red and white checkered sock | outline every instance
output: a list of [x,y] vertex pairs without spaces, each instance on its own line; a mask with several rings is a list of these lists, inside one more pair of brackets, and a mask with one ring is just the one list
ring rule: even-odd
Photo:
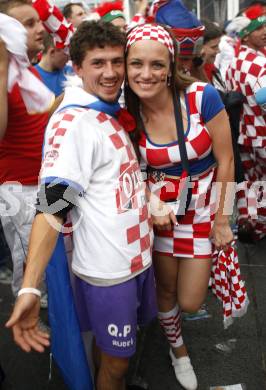
[[181,312],[178,305],[176,305],[171,311],[167,312],[158,312],[158,315],[159,321],[170,344],[173,348],[177,348],[181,346],[183,343],[183,341],[181,333]]

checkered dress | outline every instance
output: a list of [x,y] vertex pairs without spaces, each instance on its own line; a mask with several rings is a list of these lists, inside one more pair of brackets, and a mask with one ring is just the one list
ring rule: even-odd
[[266,236],[266,208],[262,201],[265,197],[266,190],[254,183],[266,182],[266,115],[256,103],[254,94],[257,90],[266,86],[266,58],[263,53],[254,51],[254,50],[245,46],[241,46],[238,56],[234,58],[232,63],[227,72],[227,86],[229,90],[236,88],[242,92],[246,98],[243,107],[243,111],[240,124],[240,134],[238,142],[240,145],[240,154],[245,177],[245,182],[239,184],[237,194],[239,218],[238,219],[239,224],[246,220],[250,220],[253,226],[254,239],[260,239]]
[[[212,184],[215,179],[216,172],[215,163],[214,163],[197,176],[193,176],[192,198],[188,209],[183,217],[179,221],[179,226],[174,226],[172,231],[155,231],[155,237],[154,250],[161,253],[184,258],[211,258],[212,248],[209,236],[213,222],[215,210],[215,201],[216,199],[215,188]],[[169,178],[156,169],[176,167],[180,166],[181,161],[178,142],[174,142],[166,145],[159,145],[154,143],[150,140],[145,132],[143,131],[139,144],[142,161],[142,168],[145,164],[149,167],[155,170],[148,177],[147,181],[151,191],[155,192],[155,186],[160,187],[160,198],[164,201],[177,198],[180,181],[178,178]],[[200,110],[205,83],[195,82],[186,90],[186,99],[189,123],[185,135],[186,146],[189,162],[199,161],[209,156],[212,150],[212,143],[211,138],[207,129],[203,122]],[[176,211],[177,201],[167,203]]]

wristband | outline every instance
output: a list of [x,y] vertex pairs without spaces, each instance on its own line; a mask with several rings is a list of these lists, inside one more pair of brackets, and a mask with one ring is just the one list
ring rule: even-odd
[[38,296],[39,297],[41,297],[41,291],[35,288],[29,287],[27,288],[23,288],[19,290],[17,295],[19,298],[19,296],[27,293],[31,293]]

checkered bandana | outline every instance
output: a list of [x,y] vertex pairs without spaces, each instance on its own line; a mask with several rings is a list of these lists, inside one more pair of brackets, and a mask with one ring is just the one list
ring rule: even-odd
[[145,24],[137,26],[128,32],[127,38],[126,51],[128,51],[129,47],[133,45],[135,42],[143,40],[152,40],[157,41],[163,44],[169,51],[172,57],[172,61],[174,62],[175,55],[174,48],[174,44],[172,39],[170,35],[162,26],[154,24]]
[[213,255],[213,263],[211,275],[211,285],[212,291],[221,302],[222,300],[223,308],[223,320],[225,329],[233,323],[234,318],[243,316],[246,313],[249,301],[244,283],[241,277],[237,253],[233,245],[231,245],[228,250],[219,252],[215,251]]

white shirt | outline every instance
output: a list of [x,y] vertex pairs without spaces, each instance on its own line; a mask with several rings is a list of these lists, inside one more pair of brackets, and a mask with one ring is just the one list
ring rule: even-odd
[[52,117],[47,128],[45,137],[44,158],[41,173],[41,182],[59,179],[68,183],[82,194],[77,200],[76,206],[71,210],[71,217],[74,228],[73,235],[74,246],[72,267],[74,272],[82,275],[105,279],[114,279],[128,276],[151,263],[152,229],[151,231],[150,217],[145,199],[145,190],[136,156],[128,135],[114,118],[104,113],[90,109],[78,108],[68,108],[60,112],[61,107],[71,104],[86,105],[98,100],[78,87],[66,88],[65,97],[58,110]]

